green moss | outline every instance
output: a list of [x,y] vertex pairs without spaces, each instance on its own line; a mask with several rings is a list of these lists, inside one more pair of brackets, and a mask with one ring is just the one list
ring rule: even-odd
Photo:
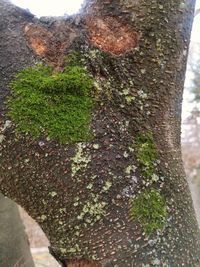
[[44,65],[39,65],[25,69],[19,73],[14,81],[10,85],[12,90],[12,94],[8,101],[9,113],[10,117],[16,125],[16,131],[19,133],[28,133],[37,138],[42,135],[45,135],[52,139],[56,139],[62,143],[76,142],[84,140],[88,140],[91,136],[90,128],[91,116],[91,110],[93,103],[90,93],[93,86],[93,82],[84,68],[80,66],[76,66],[72,64],[65,68],[63,72],[54,73],[52,68]]
[[83,61],[81,53],[76,51],[71,52],[73,53],[68,54],[68,56],[66,58],[66,65],[69,66],[78,66],[82,67],[82,61]]
[[146,233],[149,234],[158,229],[163,229],[164,225],[164,221],[167,215],[167,209],[165,200],[158,190],[154,189],[148,189],[141,193],[132,200],[132,204],[131,213],[132,218],[137,219],[142,225]]
[[139,162],[141,166],[143,175],[144,175],[147,177],[151,177],[155,172],[155,162],[158,157],[156,147],[154,143],[153,137],[151,133],[149,132],[148,132],[144,134],[139,134],[136,138],[135,145],[136,149],[137,159]]

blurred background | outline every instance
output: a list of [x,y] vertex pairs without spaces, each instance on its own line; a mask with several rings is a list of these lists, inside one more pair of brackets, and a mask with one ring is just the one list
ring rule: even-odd
[[191,191],[194,205],[199,226],[200,226],[200,0],[197,0],[196,6],[196,10],[194,20],[189,53],[188,60],[186,76],[184,94],[183,98],[182,117],[182,155],[189,186]]
[[[200,227],[200,0],[197,0],[196,9],[191,40],[187,69],[183,102],[182,117],[182,153],[189,186],[191,190],[193,201],[199,225]],[[48,241],[44,234],[36,222],[31,219],[21,207],[19,207],[21,217],[25,226],[26,232],[27,232],[31,248],[31,251],[36,267],[57,267],[59,266],[49,254],[48,251]],[[21,1],[21,6],[27,8],[28,8],[27,3],[32,1]],[[38,11],[34,9],[34,13],[39,16],[41,16],[41,10]],[[14,3],[20,5],[20,0],[13,0]],[[83,0],[79,0],[79,6],[75,7],[77,11],[82,1]],[[55,14],[46,14],[50,16]],[[36,2],[34,8],[37,7]],[[63,15],[64,13],[62,8],[62,10]],[[70,2],[69,4],[73,6]],[[38,6],[40,6],[39,2]]]

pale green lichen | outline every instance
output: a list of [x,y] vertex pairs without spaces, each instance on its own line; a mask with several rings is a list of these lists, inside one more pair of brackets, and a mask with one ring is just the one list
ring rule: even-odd
[[142,69],[140,70],[142,74],[145,74],[146,73],[146,69]]
[[5,138],[5,136],[1,134],[0,137],[0,145],[2,143]]
[[105,208],[107,204],[104,202],[99,200],[99,197],[94,194],[91,194],[92,198],[91,200],[86,202],[83,206],[82,210],[78,216],[77,217],[78,220],[83,220],[85,223],[90,224],[92,225],[98,221],[106,214],[105,209]]
[[132,147],[128,147],[129,150],[132,154],[134,152],[134,148]]
[[86,188],[89,190],[91,190],[93,188],[93,184],[91,183],[89,183]]
[[129,126],[129,121],[119,121],[118,124],[119,124],[119,128],[121,132],[126,132]]
[[[119,92],[119,95],[124,96],[125,100],[126,100],[127,104],[129,104],[135,100],[135,98],[132,94],[131,96],[130,89],[128,88],[126,88]],[[122,84],[121,87],[122,88],[125,86]]]
[[187,8],[187,4],[185,2],[181,2],[179,7],[181,8],[179,9],[183,9],[182,10]]
[[46,220],[47,218],[47,216],[45,215],[41,215],[40,219],[41,219],[42,222]]
[[90,161],[91,161],[91,156],[84,153],[85,144],[83,143],[78,143],[77,145],[77,149],[76,153],[72,159],[71,157],[72,163],[72,167],[71,165],[72,173],[72,177],[74,177],[81,169],[85,169]]
[[75,244],[74,247],[72,247],[66,251],[69,253],[71,253],[80,252],[81,250],[78,244]]
[[57,194],[57,192],[53,191],[48,194],[51,195],[51,197],[55,197]]
[[131,165],[127,166],[125,170],[125,174],[129,175],[132,173],[130,172],[135,172],[137,168],[135,165]]
[[132,96],[128,95],[130,96],[125,96],[125,101],[126,99],[127,104],[131,104],[135,99],[135,98],[136,97]]
[[73,204],[76,208],[79,204],[79,202],[74,202],[75,203]]
[[60,248],[61,253],[64,254],[68,251],[64,248]]
[[151,177],[151,181],[154,182],[156,182],[160,180],[160,177],[156,174],[154,173]]
[[110,181],[106,181],[102,189],[102,192],[107,192],[112,186],[112,182]]
[[126,96],[129,95],[130,91],[130,90],[126,88],[126,89],[123,90],[121,94]]
[[128,158],[129,156],[128,152],[126,150],[123,154],[124,158]]
[[66,208],[60,208],[59,211],[61,213],[65,213],[66,212]]
[[98,144],[93,144],[93,148],[97,150],[99,149],[100,145]]
[[90,51],[86,54],[84,55],[87,57],[91,59],[95,59],[99,57],[101,55],[101,51],[98,49],[93,49],[89,50]]
[[142,90],[139,90],[138,92],[138,96],[142,99],[146,99],[147,98],[147,94]]
[[81,251],[81,250],[78,244],[75,244],[74,246],[68,249],[64,248],[60,248],[61,253],[63,254],[68,253],[73,254]]
[[6,129],[11,127],[12,126],[12,122],[10,120],[6,120],[2,128],[0,128],[0,144],[5,140],[6,136],[3,134]]

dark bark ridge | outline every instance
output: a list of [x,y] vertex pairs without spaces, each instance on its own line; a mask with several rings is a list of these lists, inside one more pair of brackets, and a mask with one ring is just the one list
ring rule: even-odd
[[[7,2],[0,0],[0,46],[1,94],[0,117],[2,127],[0,153],[0,180],[2,192],[23,206],[28,212],[42,227],[50,240],[52,254],[62,262],[63,266],[127,266],[198,266],[200,252],[199,233],[181,161],[180,142],[180,108],[187,52],[192,21],[193,1],[136,1],[95,1],[87,2],[80,15],[64,19],[38,20]],[[83,62],[94,79],[93,95],[96,102],[91,128],[94,136],[91,141],[76,144],[62,145],[54,140],[48,140],[43,137],[36,141],[29,135],[16,136],[14,122],[10,123],[6,113],[5,96],[10,92],[9,83],[17,72],[26,67],[44,59],[58,71],[62,70],[64,62],[63,58],[72,52],[78,52]],[[136,195],[153,188],[166,199],[167,215],[164,228],[147,235],[142,225],[129,215]],[[150,177],[144,174],[145,165],[138,155],[136,144],[137,137],[151,132],[157,151],[154,172]],[[103,40],[113,31],[113,36]],[[120,27],[119,34],[115,28]]]

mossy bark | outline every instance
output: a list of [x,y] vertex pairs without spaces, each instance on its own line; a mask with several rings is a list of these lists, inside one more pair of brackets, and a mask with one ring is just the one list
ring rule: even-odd
[[[106,0],[88,1],[83,8],[81,14],[67,19],[36,19],[26,12],[14,7],[6,1],[0,0],[0,22],[2,29],[0,34],[1,80],[0,84],[1,96],[0,116],[2,125],[0,169],[0,180],[2,192],[23,206],[34,219],[40,224],[50,240],[52,254],[66,266],[114,266],[118,267],[141,266],[198,266],[200,251],[200,236],[182,164],[180,146],[180,129],[181,103],[186,61],[193,14],[194,0],[146,1],[112,1]],[[93,109],[91,128],[93,135],[90,141],[63,145],[54,140],[46,139],[43,135],[35,141],[30,135],[16,135],[14,120],[10,125],[6,104],[6,96],[10,93],[9,84],[17,72],[44,59],[58,71],[62,71],[67,55],[76,53],[89,72],[94,82],[92,96],[96,104]],[[145,232],[139,218],[133,218],[131,212],[134,200],[142,192],[155,192],[166,206],[161,229],[154,230],[151,234]],[[147,142],[150,135],[153,145]],[[148,155],[152,150],[153,156]],[[144,157],[140,154],[144,150]]]

